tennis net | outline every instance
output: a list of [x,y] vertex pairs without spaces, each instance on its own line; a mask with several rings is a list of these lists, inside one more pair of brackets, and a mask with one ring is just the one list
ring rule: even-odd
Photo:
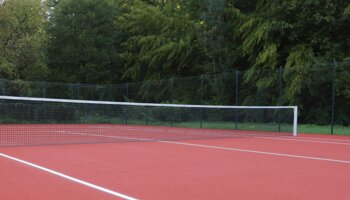
[[130,141],[186,140],[191,139],[202,139],[236,137],[269,136],[295,136],[297,132],[297,107],[289,106],[226,106],[162,104],[119,102],[55,99],[22,97],[0,96],[0,146],[46,145],[63,144],[102,143]]

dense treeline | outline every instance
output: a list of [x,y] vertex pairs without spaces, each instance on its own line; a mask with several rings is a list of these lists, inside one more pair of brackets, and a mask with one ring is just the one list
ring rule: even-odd
[[[284,98],[282,104],[298,104],[306,110],[312,105],[318,105],[325,115],[321,120],[316,120],[318,112],[308,111],[308,116],[304,116],[305,120],[321,123],[326,122],[331,107],[322,105],[329,104],[331,88],[324,83],[332,82],[332,66],[324,63],[331,63],[335,61],[350,62],[350,2],[346,0],[292,0],[288,1],[278,0],[273,1],[229,0],[112,0],[1,0],[0,8],[0,78],[15,79],[106,84],[147,80],[221,73],[237,70],[245,71],[243,79],[247,91],[257,91],[268,93],[266,98],[275,99],[279,97],[270,90],[277,87],[278,76],[267,75],[270,70],[277,70],[283,65],[283,76]],[[348,114],[350,94],[350,74],[349,65],[339,65],[342,76],[336,79],[337,87],[337,95],[341,101],[340,117],[342,123],[350,121]]]

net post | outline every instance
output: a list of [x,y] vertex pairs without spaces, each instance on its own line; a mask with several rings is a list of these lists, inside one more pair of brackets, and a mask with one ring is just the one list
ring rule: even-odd
[[298,107],[296,106],[294,107],[293,108],[293,136],[297,136],[297,132],[298,116]]

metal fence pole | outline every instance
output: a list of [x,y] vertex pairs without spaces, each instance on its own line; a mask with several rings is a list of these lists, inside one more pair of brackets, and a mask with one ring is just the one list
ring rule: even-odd
[[124,99],[128,101],[129,99],[129,84],[127,81],[126,86],[126,93]]
[[[127,124],[128,124],[128,112],[127,107],[129,106],[123,106],[122,110],[124,117],[124,123]],[[126,100],[130,100],[128,98],[129,94],[128,96],[129,90],[128,92],[129,88],[129,84],[127,81],[126,86]]]
[[47,94],[47,90],[46,83],[44,80],[42,83],[42,87],[43,91],[42,89],[43,94],[43,98],[46,98]]
[[332,104],[331,121],[331,132],[332,136],[334,133],[334,126],[335,110],[335,94],[336,90],[335,92],[336,84],[336,70],[337,64],[334,58],[333,62],[333,66],[332,83]]
[[[202,105],[204,104],[203,99],[203,89],[204,91],[203,84],[203,73],[200,77],[200,104]],[[204,127],[203,126],[203,107],[201,107],[200,114],[200,128]]]
[[[240,71],[238,70],[236,70],[236,87],[235,91],[236,95],[235,96],[235,101],[237,102],[235,102],[238,107],[239,103],[239,79]],[[235,128],[237,131],[238,127],[238,113],[236,108],[235,110]]]
[[2,90],[0,91],[2,91],[2,95],[5,95],[5,88],[4,84],[5,86],[4,82],[6,82],[4,80],[0,80],[0,82]]
[[[279,90],[278,105],[281,106],[282,102],[282,95],[283,79],[283,68],[281,65],[279,68]],[[278,131],[281,132],[281,116],[280,109],[278,109],[278,125],[279,123]]]
[[[170,103],[173,103],[173,96],[174,82],[174,78],[171,78],[170,81]],[[170,125],[173,126],[174,111],[174,110],[171,106],[169,115],[170,119]]]
[[[146,84],[146,102],[149,103],[149,82],[147,79]],[[148,117],[149,113],[147,105],[145,108],[146,110],[146,125],[149,125],[149,115]]]
[[77,83],[76,86],[76,98],[79,99],[80,99],[80,83]]

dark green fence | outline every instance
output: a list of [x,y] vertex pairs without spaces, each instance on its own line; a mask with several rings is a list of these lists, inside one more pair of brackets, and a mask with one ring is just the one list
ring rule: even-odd
[[150,80],[143,82],[136,82],[112,85],[74,84],[47,82],[35,82],[15,80],[0,80],[0,95],[54,98],[114,101],[120,101],[164,103],[203,104],[226,105],[298,105],[300,113],[299,122],[305,124],[329,125],[329,133],[338,133],[337,127],[347,127],[350,123],[350,62],[333,63],[318,63],[308,66],[303,66],[304,71],[297,71],[298,67],[289,68],[265,69],[252,73],[248,71],[234,71],[225,73],[158,80]]

